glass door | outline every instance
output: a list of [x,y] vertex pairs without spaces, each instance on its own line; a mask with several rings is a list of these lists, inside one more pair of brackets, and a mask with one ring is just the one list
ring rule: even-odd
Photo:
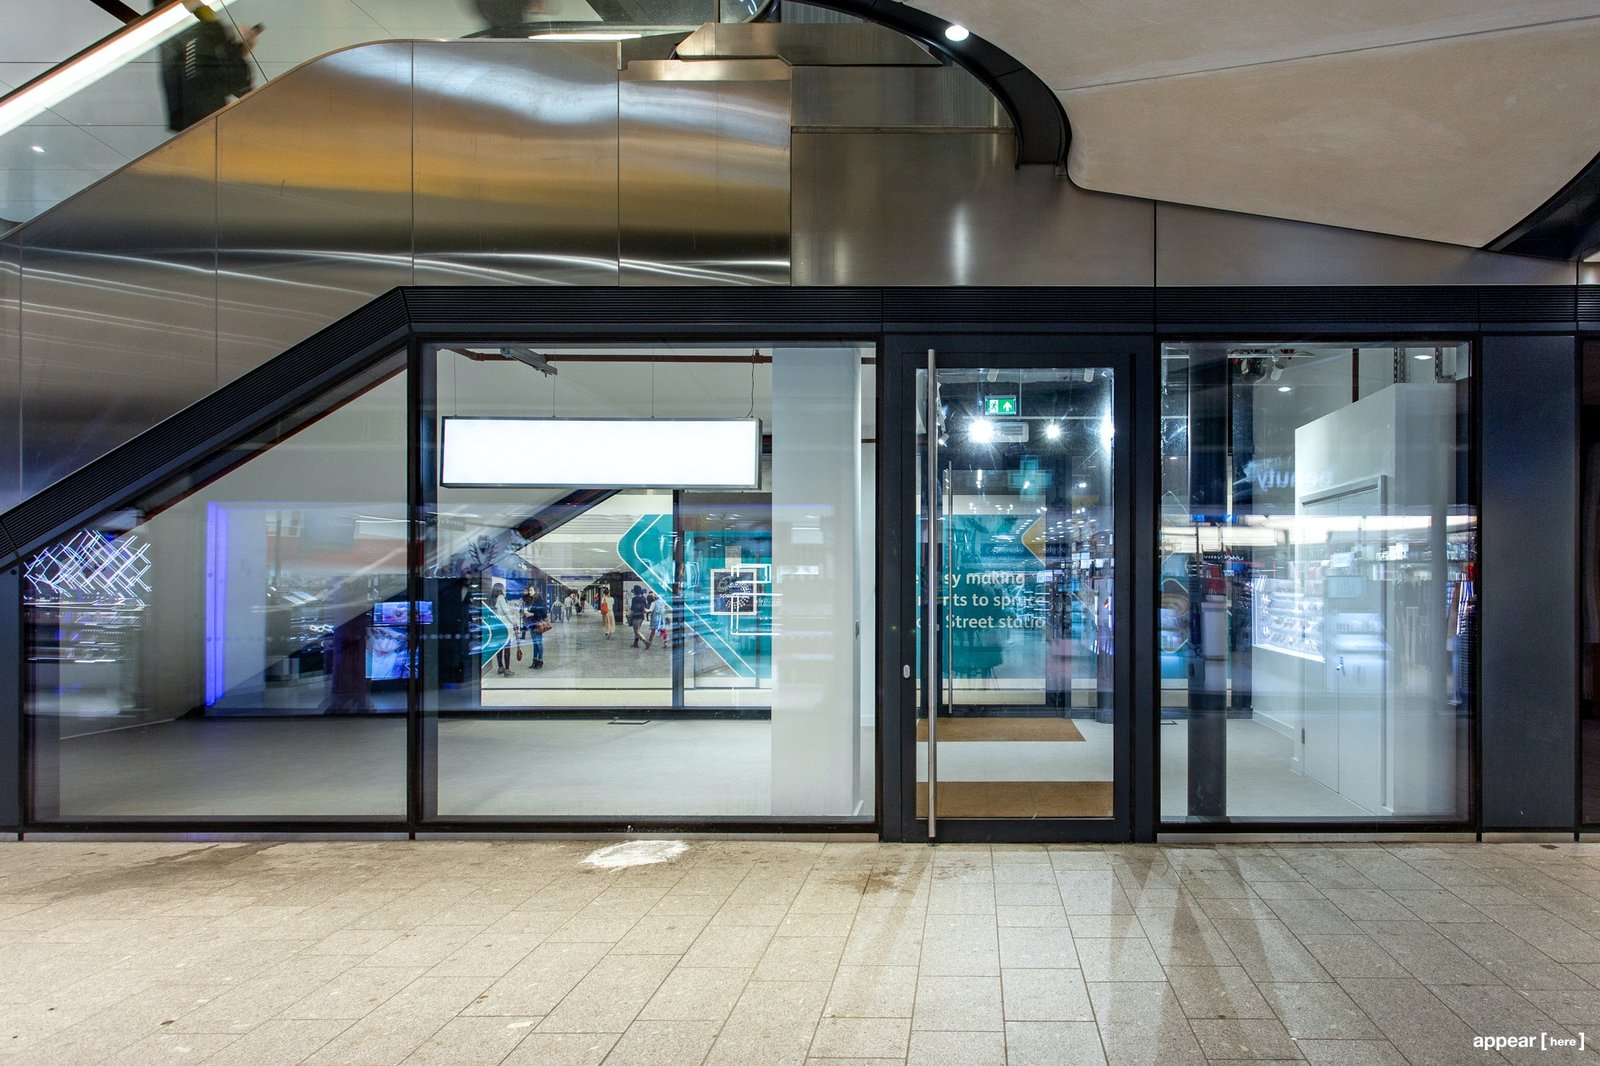
[[1123,630],[1127,501],[1118,425],[1126,425],[1127,389],[1120,356],[1073,358],[929,353],[913,376],[917,422],[914,457],[916,542],[915,769],[909,814],[930,839],[1101,839],[1126,837],[1127,684],[1117,656]]

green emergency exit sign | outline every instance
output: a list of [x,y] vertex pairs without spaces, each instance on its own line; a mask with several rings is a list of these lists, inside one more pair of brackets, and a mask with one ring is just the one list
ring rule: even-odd
[[985,397],[985,414],[992,416],[1015,416],[1019,414],[1018,397],[1014,395],[1000,396],[993,395]]

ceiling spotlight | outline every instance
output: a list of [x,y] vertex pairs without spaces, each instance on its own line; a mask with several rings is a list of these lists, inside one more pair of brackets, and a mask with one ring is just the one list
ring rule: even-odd
[[980,444],[988,444],[993,442],[995,438],[995,427],[992,421],[985,418],[979,418],[974,420],[968,425],[967,435],[970,442]]
[[[1432,361],[1434,357],[1431,353],[1419,353],[1414,356],[1414,358],[1419,361]],[[36,145],[34,150],[38,150]]]
[[952,42],[957,43],[964,41],[970,36],[970,32],[964,27],[958,24],[950,24],[944,30],[944,35],[946,39]]
[[1279,386],[1277,391],[1281,393],[1289,393],[1293,391],[1292,386]]
[[1060,439],[1061,434],[1061,428],[1059,424],[1054,422],[1049,422],[1044,429],[1045,438],[1052,440]]
[[36,153],[43,154],[47,151],[42,145],[35,144],[30,146],[31,150]]

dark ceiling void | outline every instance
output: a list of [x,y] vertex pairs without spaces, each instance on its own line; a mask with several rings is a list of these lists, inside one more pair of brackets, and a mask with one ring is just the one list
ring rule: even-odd
[[945,38],[946,21],[894,0],[803,0],[807,5],[845,13],[888,27],[925,44],[934,54],[968,70],[993,92],[1010,115],[1017,132],[1017,164],[1059,165],[1064,163],[1070,142],[1070,125],[1057,97],[1039,77],[1003,50],[973,34],[957,44]]
[[96,6],[104,10],[126,24],[135,21],[140,17],[139,13],[126,3],[121,0],[89,0]]
[[1596,155],[1574,179],[1528,216],[1485,247],[1492,251],[1566,260],[1582,259],[1600,249],[1600,155]]

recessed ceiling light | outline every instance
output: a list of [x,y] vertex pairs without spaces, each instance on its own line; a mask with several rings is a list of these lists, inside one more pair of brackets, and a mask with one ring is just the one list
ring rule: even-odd
[[44,154],[46,150],[43,146],[35,144],[30,146],[31,150],[36,153]]
[[964,41],[970,36],[970,32],[964,27],[958,24],[951,24],[945,28],[944,35],[949,41],[957,43]]
[[1279,386],[1277,391],[1281,393],[1288,393],[1293,391],[1292,386]]

